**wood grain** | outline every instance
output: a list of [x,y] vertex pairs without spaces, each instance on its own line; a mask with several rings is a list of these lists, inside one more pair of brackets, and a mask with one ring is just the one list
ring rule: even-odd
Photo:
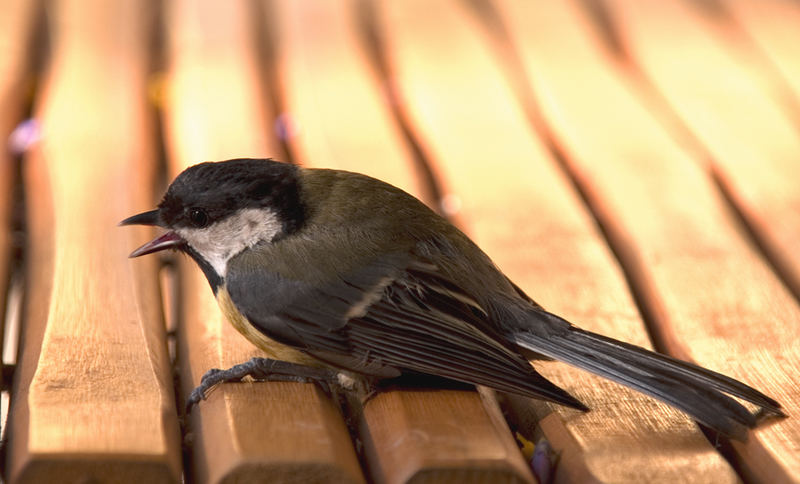
[[[713,170],[722,186],[794,293],[800,298],[800,257],[795,249],[800,240],[800,193],[796,182],[800,177],[800,165],[797,161],[800,150],[800,118],[792,119],[790,100],[777,97],[778,92],[768,77],[769,71],[761,68],[767,62],[754,60],[758,53],[718,33],[710,20],[691,9],[669,8],[654,5],[641,8],[619,8],[617,14],[635,62],[669,102],[685,123],[708,149]],[[689,50],[679,48],[671,41],[672,33],[667,24],[682,24],[682,37],[694,47]],[[773,2],[765,2],[773,7],[772,19],[786,15],[789,20],[795,7],[785,3],[781,9]],[[792,41],[786,38],[787,49],[791,49]],[[763,19],[765,12],[753,17]]]
[[268,24],[277,39],[276,61],[285,113],[293,126],[288,142],[298,162],[309,166],[334,168],[359,172],[387,181],[419,197],[426,193],[421,177],[415,175],[410,153],[394,121],[383,86],[367,54],[359,28],[355,0],[296,2],[273,1],[267,10]]
[[[800,228],[797,221],[800,194],[794,182],[798,176],[797,153],[784,149],[781,153],[781,162],[779,168],[772,164],[765,170],[760,160],[749,159],[747,164],[742,163],[740,156],[734,160],[727,158],[722,162],[724,173],[720,173],[720,180],[751,226],[755,228],[763,246],[796,297],[800,297],[800,261],[794,249],[800,242]],[[756,4],[741,0],[726,0],[725,5],[733,18],[767,59],[773,64],[793,90],[796,98],[800,98],[800,28],[800,5],[783,0],[765,0]]]
[[[689,157],[657,123],[618,89],[616,96],[609,90],[598,73],[609,66],[604,62],[602,68],[577,77],[594,81],[567,89],[564,76],[545,76],[541,69],[534,82],[546,117],[565,151],[565,160],[605,227],[661,335],[662,342],[669,352],[751,384],[782,402],[790,415],[797,414],[799,307],[742,235],[734,218],[699,161]],[[747,478],[767,482],[786,482],[797,477],[797,419],[789,418],[753,431],[746,445],[734,443],[738,463]],[[634,49],[668,36],[667,25],[684,25],[667,12],[677,3],[649,2],[615,2],[613,12],[628,47]],[[729,119],[706,110],[706,114],[723,130]],[[613,113],[591,122],[592,112]],[[699,91],[713,97],[711,86],[698,87]],[[671,81],[682,84],[683,77],[674,76]],[[695,44],[688,44],[687,51],[694,51]],[[741,82],[737,78],[730,83],[736,87]],[[591,55],[579,62],[584,67]],[[586,97],[576,99],[579,90]],[[545,68],[545,62],[533,66]]]
[[800,31],[796,28],[800,23],[800,6],[795,2],[784,0],[766,0],[755,3],[744,0],[723,0],[723,4],[733,19],[781,74],[784,82],[788,83],[796,97],[800,97]]
[[505,420],[498,422],[490,418],[477,393],[473,391],[422,391],[404,390],[378,394],[365,406],[362,430],[366,454],[376,482],[400,483],[411,482],[533,482],[521,459],[516,444],[510,436]]
[[[170,59],[166,110],[170,172],[173,177],[188,166],[202,161],[244,157],[280,157],[280,149],[271,132],[266,105],[266,94],[257,62],[255,26],[256,10],[251,2],[227,2],[182,0],[172,4],[167,14]],[[334,404],[311,384],[233,383],[221,385],[193,410],[190,420],[193,446],[194,471],[197,482],[242,482],[251,480],[277,482],[359,482],[363,480],[347,430]],[[179,334],[183,395],[187,395],[208,369],[229,367],[261,354],[225,321],[201,272],[190,260],[183,258],[181,262],[183,320]]]
[[[4,52],[0,59],[0,139],[8,143],[10,135],[22,120],[25,96],[25,82],[29,75],[31,67],[28,54],[33,40],[33,29],[34,19],[39,10],[36,2],[18,0],[9,2],[4,5],[4,13],[0,18],[0,52]],[[10,149],[0,149],[0,315],[6,315],[7,299],[12,267],[12,216],[14,189],[15,162]],[[0,346],[5,339],[5,322],[0,325]],[[7,384],[0,374],[0,383],[3,387]]]
[[[508,275],[544,305],[583,326],[642,345],[649,343],[620,273],[576,195],[542,143],[529,129],[528,122],[486,41],[467,10],[451,3],[419,4],[385,3],[387,41],[398,81],[421,139],[461,201],[468,232]],[[537,406],[537,418],[549,421],[544,433],[562,454],[565,463],[555,473],[561,483],[578,477],[605,482],[635,482],[684,479],[694,473],[699,482],[713,476],[717,481],[736,480],[731,471],[687,418],[667,407],[617,385],[562,365],[536,362],[536,367],[594,409],[586,415],[544,404]],[[412,14],[418,8],[426,9],[425,21]],[[526,12],[519,17],[536,19],[541,13]],[[446,69],[440,68],[441,59],[448,59]]]
[[[50,30],[54,45],[48,78],[35,112],[46,138],[26,162],[26,188],[31,219],[30,278],[26,316],[21,381],[16,388],[10,454],[10,481],[19,482],[95,480],[121,482],[176,482],[181,478],[179,438],[158,288],[146,282],[156,276],[156,261],[134,266],[125,258],[128,251],[145,237],[144,231],[123,231],[115,224],[152,196],[152,152],[144,90],[148,62],[147,39],[152,25],[148,6],[137,2],[85,2],[63,1],[52,3]],[[93,108],[78,111],[75,105]]]
[[[34,20],[40,7],[48,7],[48,73],[38,88],[34,115],[45,135],[22,164],[27,197],[24,335],[9,418],[7,477],[10,482],[136,482],[365,481],[337,407],[312,384],[253,383],[223,384],[190,415],[185,440],[190,473],[181,477],[179,438],[158,286],[158,257],[126,261],[126,253],[156,233],[143,227],[114,227],[125,216],[151,208],[156,199],[152,116],[145,101],[151,55],[154,9],[162,9],[169,62],[161,95],[170,177],[196,162],[243,156],[286,158],[276,136],[284,136],[292,157],[307,164],[365,171],[437,204],[418,159],[432,160],[448,211],[516,282],[543,304],[586,328],[646,346],[649,342],[618,265],[571,185],[576,182],[603,226],[652,324],[654,337],[667,350],[748,382],[785,403],[791,418],[760,427],[746,444],[732,442],[732,458],[740,477],[750,482],[800,482],[798,399],[800,395],[800,282],[798,196],[799,5],[789,0],[684,2],[581,0],[567,2],[318,0],[314,2],[178,0],[169,2],[4,1],[0,24],[0,137],[3,142],[22,116]],[[555,482],[731,482],[738,478],[685,416],[636,393],[553,362],[536,362],[538,369],[594,408],[587,415],[515,396],[505,408],[528,435],[545,436],[560,454]],[[369,481],[531,481],[491,390],[479,393],[462,391],[389,391],[368,402],[359,427]],[[186,258],[180,259],[179,348],[181,402],[206,369],[236,364],[259,353],[224,321],[200,271]],[[6,295],[10,165],[5,147],[0,152],[0,299]],[[372,12],[383,40],[389,71],[380,71],[361,37],[361,15]],[[530,118],[541,115],[545,141],[530,128]],[[494,27],[492,12],[499,13],[512,44]],[[276,92],[282,111],[274,121],[270,104]],[[623,47],[612,59],[609,38]],[[559,169],[555,151],[572,180]],[[271,75],[263,67],[277,60]]]
[[[419,197],[425,192],[422,181],[414,175],[410,155],[394,124],[379,80],[371,73],[364,45],[360,43],[355,2],[274,2],[272,19],[281,40],[277,50],[278,70],[281,75],[286,111],[299,126],[296,136],[289,138],[289,147],[311,166],[344,169],[366,173],[401,187]],[[382,394],[367,403],[361,422],[362,438],[372,478],[378,482],[400,482],[436,480],[457,481],[467,477],[476,482],[506,481],[519,475],[522,465],[517,448],[503,419],[492,420],[475,392],[443,391],[410,391],[394,390]]]
[[[37,3],[24,0],[5,3],[6,15],[0,16],[0,49],[5,53],[0,58],[0,139],[6,140],[22,117],[24,90],[24,78],[30,67],[26,54],[32,43],[34,20],[40,12],[40,7]],[[8,150],[0,150],[0,223],[0,301],[0,308],[5,319],[11,263],[11,219],[12,209],[11,186],[14,170],[12,158]],[[49,294],[47,274],[52,266],[46,260],[50,253],[47,249],[48,242],[45,217],[39,217],[45,226],[28,223],[28,232],[34,238],[38,232],[37,244],[29,247],[29,252],[39,249],[36,260],[42,261],[42,265],[28,269],[24,282],[31,285],[35,279],[44,290]],[[29,338],[35,342],[28,345],[29,352],[17,355],[18,370],[15,376],[15,383],[18,388],[25,388],[29,386],[42,337],[43,325],[39,324],[28,329]],[[10,403],[23,418],[27,409],[17,400]],[[29,306],[44,307],[46,302],[40,302],[39,306],[29,297]],[[7,337],[3,327],[2,342]],[[7,426],[11,426],[12,420],[7,418]],[[13,382],[3,381],[5,387]],[[35,320],[43,322],[43,316]],[[6,435],[12,434],[6,429]]]

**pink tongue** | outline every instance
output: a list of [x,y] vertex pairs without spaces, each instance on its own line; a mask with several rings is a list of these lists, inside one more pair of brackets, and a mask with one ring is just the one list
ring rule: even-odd
[[154,239],[138,248],[129,255],[130,258],[137,257],[174,247],[182,244],[183,240],[177,233],[170,231]]

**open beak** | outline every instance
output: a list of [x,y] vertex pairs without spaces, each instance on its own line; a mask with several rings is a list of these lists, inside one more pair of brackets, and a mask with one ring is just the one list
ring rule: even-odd
[[118,226],[135,225],[163,226],[160,220],[160,214],[158,209],[157,209],[131,216],[119,222]]
[[[128,257],[133,258],[172,248],[176,248],[184,244],[184,240],[176,233],[172,231],[168,231],[162,235],[143,245],[131,253]],[[120,226],[131,225],[140,225],[163,226],[160,218],[159,211],[156,209],[129,217],[119,223]]]

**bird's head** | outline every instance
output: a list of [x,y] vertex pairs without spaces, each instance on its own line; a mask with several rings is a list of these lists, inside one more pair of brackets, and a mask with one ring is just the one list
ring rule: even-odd
[[260,243],[270,243],[295,231],[303,224],[304,215],[297,181],[298,167],[265,159],[237,159],[221,162],[206,162],[187,168],[172,183],[156,209],[126,218],[119,225],[152,225],[166,228],[166,232],[132,252],[129,257],[136,257],[168,249],[176,249],[187,253],[195,259],[212,282],[212,275],[224,279],[228,260],[243,250]]

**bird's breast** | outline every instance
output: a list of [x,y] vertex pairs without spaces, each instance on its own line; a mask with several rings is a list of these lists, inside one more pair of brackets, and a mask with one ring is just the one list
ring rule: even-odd
[[322,362],[305,353],[270,338],[251,324],[249,320],[240,312],[233,302],[227,290],[224,285],[219,287],[216,296],[217,301],[222,312],[235,329],[239,332],[249,341],[265,353],[268,358],[310,366],[325,366]]

